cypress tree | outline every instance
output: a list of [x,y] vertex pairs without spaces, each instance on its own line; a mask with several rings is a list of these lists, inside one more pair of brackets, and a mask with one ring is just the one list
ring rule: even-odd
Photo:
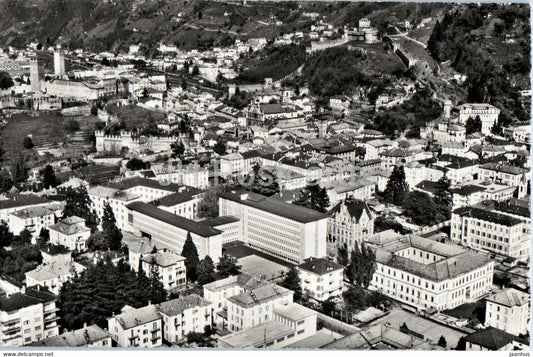
[[197,281],[197,270],[199,263],[199,258],[197,249],[192,239],[190,232],[188,232],[183,247],[181,254],[185,259],[186,271],[187,279],[190,281]]

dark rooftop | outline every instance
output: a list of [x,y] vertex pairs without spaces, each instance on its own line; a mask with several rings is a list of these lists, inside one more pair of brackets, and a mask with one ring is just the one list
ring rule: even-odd
[[364,210],[367,212],[368,216],[372,215],[371,214],[370,210],[367,204],[363,201],[353,199],[349,199],[343,202],[341,201],[327,212],[327,216],[331,216],[339,212],[340,212],[342,205],[345,205],[351,217],[355,218],[358,222]]
[[13,294],[7,299],[0,300],[0,311],[8,312],[13,311],[26,307],[42,303],[49,302],[56,300],[56,296],[45,287],[41,287],[37,285],[27,288],[25,293],[17,293]]
[[330,261],[325,258],[309,258],[303,263],[298,266],[299,269],[305,270],[316,274],[321,275],[338,270],[344,269],[343,266],[335,262]]
[[462,207],[453,211],[454,214],[457,214],[463,217],[465,216],[482,220],[511,227],[512,226],[522,223],[521,220],[510,216],[494,212],[479,208],[465,206],[467,207]]
[[239,221],[239,218],[232,216],[222,216],[215,218],[207,219],[203,221],[200,221],[200,223],[205,224],[211,227],[216,227],[222,225]]
[[127,208],[146,215],[174,226],[199,235],[203,237],[208,237],[217,235],[221,233],[221,231],[213,228],[201,223],[167,212],[147,203],[137,201],[127,205]]
[[452,189],[452,193],[457,194],[464,196],[467,196],[477,192],[481,192],[485,190],[486,188],[481,186],[475,185],[466,185],[456,189]]
[[280,216],[303,223],[308,223],[327,218],[325,214],[303,207],[296,205],[287,203],[278,198],[272,197],[269,198],[265,196],[245,191],[237,191],[236,193],[230,192],[221,193],[219,196],[232,201],[239,202],[246,205]]
[[0,200],[0,210],[25,206],[43,204],[51,202],[48,199],[34,195],[28,195],[16,194],[11,197],[7,200]]
[[486,348],[490,350],[496,351],[510,343],[517,338],[516,337],[502,330],[496,329],[498,328],[489,327],[487,328],[470,334],[465,337],[466,341]]
[[180,186],[176,184],[167,184],[163,185],[155,180],[139,177],[131,177],[133,178],[128,178],[124,180],[107,184],[106,187],[122,190],[130,189],[137,186],[143,186],[152,188],[157,189],[169,191],[178,191]]

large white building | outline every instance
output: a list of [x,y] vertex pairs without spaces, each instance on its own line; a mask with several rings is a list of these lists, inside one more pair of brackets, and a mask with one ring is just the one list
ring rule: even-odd
[[486,306],[485,325],[494,327],[502,330],[514,335],[525,334],[527,333],[529,325],[530,310],[529,306],[530,300],[530,295],[517,290],[510,288],[494,294],[490,296],[486,299]]
[[530,237],[526,232],[524,220],[500,213],[491,211],[487,209],[475,207],[466,206],[455,210],[452,213],[450,238],[454,241],[471,248],[488,251],[502,255],[524,260],[529,258]]
[[111,335],[113,340],[117,343],[119,347],[162,347],[162,319],[156,305],[149,305],[136,309],[127,305],[122,308],[122,313],[118,315],[108,318],[108,330]]
[[12,294],[8,299],[3,302],[0,308],[0,345],[4,347],[16,347],[30,344],[37,341],[59,334],[59,326],[57,322],[59,318],[55,313],[59,310],[56,307],[56,296],[46,289],[39,286],[34,287],[23,288],[21,292]]
[[238,192],[228,192],[219,194],[219,216],[225,216],[230,215],[239,218],[243,228],[242,240],[254,248],[295,264],[300,264],[306,259],[312,257],[320,258],[326,256],[326,244],[327,216],[316,211],[292,204],[287,203],[277,198],[270,198],[250,192],[242,191]]
[[482,128],[481,132],[486,135],[490,134],[493,126],[498,120],[498,117],[500,113],[499,109],[489,104],[481,103],[468,103],[459,106],[456,108],[459,112],[459,118],[458,116],[459,123],[464,125],[469,118],[473,118],[474,119],[479,116],[482,124]]
[[521,198],[527,195],[527,186],[529,185],[530,175],[529,171],[525,169],[504,163],[488,163],[480,166],[479,170],[481,180],[497,183],[516,188],[518,189],[518,198]]
[[162,317],[163,323],[163,338],[168,342],[173,344],[182,342],[190,332],[203,333],[206,326],[212,327],[214,316],[214,305],[210,302],[195,294],[180,297],[180,298],[164,302],[159,305],[159,311]]
[[42,229],[46,229],[55,223],[55,218],[56,214],[61,216],[62,208],[58,203],[57,205],[44,207],[40,206],[34,207],[30,207],[15,211],[9,214],[8,223],[10,231],[15,235],[19,235],[25,229],[29,231],[32,235],[32,244],[36,244],[36,238],[40,233]]
[[152,205],[142,202],[133,202],[126,207],[128,220],[128,230],[145,237],[148,237],[155,246],[159,249],[166,249],[180,255],[189,232],[198,251],[199,256],[202,260],[208,254],[213,261],[218,261],[222,254],[222,231],[171,213],[160,209]]
[[480,297],[491,291],[494,263],[484,255],[465,250],[459,247],[449,245],[416,236],[402,236],[398,238],[384,239],[380,238],[373,242],[376,254],[376,268],[369,288],[376,290],[405,304],[415,307],[419,310],[426,310],[433,309],[439,311],[454,308],[465,303],[474,301]]

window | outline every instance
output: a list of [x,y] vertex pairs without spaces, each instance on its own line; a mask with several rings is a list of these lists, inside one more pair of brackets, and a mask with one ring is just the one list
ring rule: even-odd
[[305,329],[303,329],[299,331],[298,330],[297,335],[300,335],[304,333],[305,331]]

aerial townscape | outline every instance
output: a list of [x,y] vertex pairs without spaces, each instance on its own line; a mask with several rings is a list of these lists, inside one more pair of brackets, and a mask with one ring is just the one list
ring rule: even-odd
[[498,351],[529,350],[530,303],[531,167],[530,6],[526,4],[250,1],[60,0],[0,0],[0,347],[78,347],[221,348]]

